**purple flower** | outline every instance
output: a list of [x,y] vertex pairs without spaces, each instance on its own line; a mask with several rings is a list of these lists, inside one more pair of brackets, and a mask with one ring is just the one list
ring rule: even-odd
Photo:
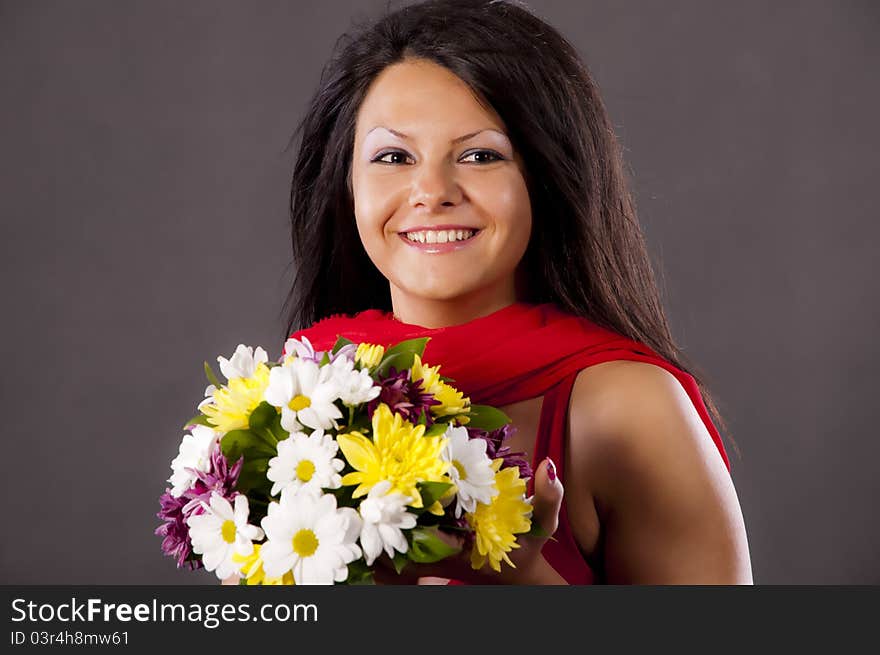
[[[292,338],[287,341],[285,345],[285,349],[279,361],[280,363],[286,355],[294,354],[301,359],[312,361],[319,365],[326,351],[315,351],[311,343],[307,337],[303,336],[302,341]],[[354,362],[357,346],[353,343],[341,347],[335,354],[327,352],[331,363],[340,357],[344,357]],[[293,352],[287,352],[288,345],[292,348]]]
[[398,372],[392,366],[388,376],[382,377],[377,381],[381,389],[380,394],[367,404],[367,411],[370,419],[380,403],[386,404],[392,412],[400,415],[406,420],[414,424],[418,423],[419,417],[423,414],[426,420],[426,426],[432,425],[434,421],[430,411],[430,406],[442,404],[423,389],[421,380],[411,381],[409,368]]
[[330,358],[331,363],[340,357],[344,357],[348,359],[352,362],[354,362],[357,349],[357,344],[351,343],[353,344],[348,344],[340,348],[335,354],[331,353]]
[[203,513],[202,502],[209,503],[212,492],[216,492],[227,500],[231,500],[237,492],[235,490],[244,460],[242,456],[231,468],[218,445],[211,454],[210,464],[207,472],[190,469],[197,477],[192,487],[181,495],[189,501],[182,509],[186,516]]
[[[319,363],[320,358],[316,358],[316,353],[307,337],[303,337],[301,341],[294,338],[288,339],[285,345],[279,362],[283,361],[284,358],[292,354],[299,358],[312,360]],[[293,353],[288,351],[288,347],[292,348]]]
[[530,465],[526,459],[524,452],[511,452],[509,446],[503,446],[503,442],[509,438],[517,429],[512,424],[506,424],[500,428],[490,431],[465,426],[468,431],[470,438],[481,438],[487,442],[487,455],[492,459],[503,458],[502,468],[518,467],[520,479],[532,478],[533,472]]
[[178,568],[188,567],[194,570],[200,568],[202,565],[200,560],[192,556],[192,546],[186,521],[186,516],[183,510],[184,506],[188,501],[183,497],[174,497],[171,493],[169,488],[159,499],[161,508],[156,516],[165,522],[155,530],[155,534],[163,537],[162,550],[165,555],[176,558]]
[[228,500],[236,495],[235,489],[243,463],[242,457],[231,468],[218,445],[212,453],[208,472],[188,469],[198,477],[191,488],[178,497],[173,496],[169,488],[159,499],[161,510],[155,515],[164,522],[154,532],[163,538],[161,549],[165,555],[176,558],[178,568],[186,567],[197,569],[202,567],[201,561],[193,554],[187,519],[191,515],[203,513],[202,501],[207,503],[210,499],[211,492],[215,491]]

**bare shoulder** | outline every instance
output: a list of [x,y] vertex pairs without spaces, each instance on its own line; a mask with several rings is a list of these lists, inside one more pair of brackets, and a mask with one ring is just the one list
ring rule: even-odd
[[[590,461],[581,463],[619,474],[623,468],[656,468],[674,472],[680,469],[692,470],[694,466],[710,475],[729,477],[726,467],[711,437],[690,398],[675,376],[663,368],[644,362],[617,360],[586,368],[579,373],[571,394],[570,425],[573,449]],[[621,478],[610,475],[609,484]]]
[[568,465],[571,476],[565,493],[589,493],[601,518],[606,554],[606,570],[610,581],[629,582],[646,581],[751,580],[742,515],[730,475],[696,408],[675,376],[659,366],[635,361],[613,361],[589,367],[579,373],[571,394]]

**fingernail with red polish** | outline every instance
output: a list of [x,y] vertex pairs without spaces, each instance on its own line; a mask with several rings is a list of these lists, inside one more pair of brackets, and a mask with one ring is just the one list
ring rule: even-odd
[[548,476],[551,482],[556,480],[557,474],[555,466],[552,460],[548,459],[546,467]]

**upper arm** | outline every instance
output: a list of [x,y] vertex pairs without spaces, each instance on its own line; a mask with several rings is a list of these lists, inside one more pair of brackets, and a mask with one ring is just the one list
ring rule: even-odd
[[[665,584],[736,584],[752,582],[746,534],[738,499],[727,468],[687,393],[672,374],[657,366],[638,362],[615,362],[584,369],[573,388],[566,494],[570,496],[569,507],[583,506],[584,496],[589,494],[599,510],[604,568],[608,583]],[[576,539],[579,531],[577,516],[571,516]]]

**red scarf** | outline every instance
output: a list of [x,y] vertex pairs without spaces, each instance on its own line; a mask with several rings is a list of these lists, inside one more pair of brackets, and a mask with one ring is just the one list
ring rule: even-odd
[[336,315],[319,321],[309,328],[290,335],[300,340],[305,335],[316,350],[329,350],[340,335],[356,343],[363,342],[387,346],[406,339],[430,337],[422,359],[429,365],[441,365],[440,374],[454,380],[453,385],[477,404],[501,406],[540,396],[565,377],[582,369],[606,361],[623,359],[651,363],[666,369],[678,379],[692,401],[728,468],[729,462],[719,434],[711,420],[694,378],[668,362],[645,345],[598,326],[588,320],[566,313],[549,303],[537,305],[518,302],[461,325],[437,328],[427,328],[399,321],[390,313],[375,309],[365,310],[354,316]]

